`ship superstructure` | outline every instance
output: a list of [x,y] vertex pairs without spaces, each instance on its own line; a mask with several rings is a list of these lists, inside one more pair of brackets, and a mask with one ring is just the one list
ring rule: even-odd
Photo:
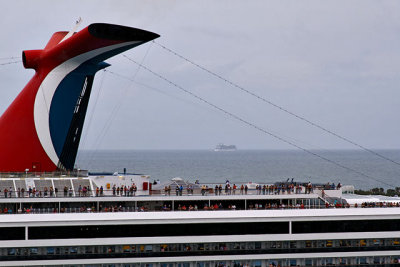
[[[374,209],[361,205],[347,203],[341,189],[326,190],[317,187],[309,188],[305,185],[298,186],[295,191],[275,191],[273,183],[265,186],[274,190],[252,189],[245,191],[215,191],[212,186],[171,180],[169,184],[151,189],[149,177],[141,175],[111,176],[34,178],[31,182],[20,178],[0,181],[2,193],[10,181],[19,186],[29,182],[42,194],[32,194],[26,189],[24,195],[15,187],[10,195],[2,195],[0,199],[1,216],[0,229],[0,260],[2,266],[149,266],[324,266],[395,266],[400,253],[400,215],[399,200],[381,208],[377,204]],[[52,186],[72,186],[72,195],[62,190],[44,195],[43,189]],[[138,190],[131,193],[123,189],[128,185],[136,185]],[[89,193],[81,188],[90,188]],[[183,193],[178,189],[184,185]],[[104,189],[100,192],[96,189],[100,187]]]
[[139,29],[116,25],[100,23],[90,25],[77,33],[55,32],[44,49],[23,51],[22,56],[24,67],[34,69],[35,75],[17,97],[0,118],[0,172],[49,172],[57,170],[69,171],[73,170],[95,73],[109,66],[104,60],[149,41],[159,37],[157,34]]

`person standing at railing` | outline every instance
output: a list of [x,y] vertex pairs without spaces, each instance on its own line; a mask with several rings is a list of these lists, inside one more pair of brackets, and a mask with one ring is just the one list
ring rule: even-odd
[[133,195],[135,196],[136,195],[137,187],[134,183],[133,185]]
[[115,196],[116,194],[116,187],[117,186],[113,185],[112,190],[112,195]]
[[133,185],[129,187],[129,191],[128,196],[131,196],[132,198],[133,194]]
[[182,196],[183,190],[183,185],[180,185],[179,190],[179,196]]

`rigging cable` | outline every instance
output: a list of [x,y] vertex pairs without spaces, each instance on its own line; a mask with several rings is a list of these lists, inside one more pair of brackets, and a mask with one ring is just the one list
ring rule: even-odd
[[0,66],[8,65],[16,63],[19,63],[23,61],[19,60],[17,61],[13,61],[2,63],[0,63]]
[[7,60],[21,58],[19,57],[12,56],[10,57],[4,57],[0,58],[0,60]]
[[279,105],[274,103],[271,101],[239,85],[206,68],[183,56],[161,44],[157,42],[153,41],[157,45],[168,52],[180,58],[193,65],[219,79],[240,90],[278,109],[296,118],[305,122],[310,125],[319,129],[325,132],[357,147],[376,156],[395,164],[400,166],[400,163],[381,154],[357,143],[322,126],[318,124]]
[[230,112],[220,107],[201,97],[177,84],[169,80],[163,76],[155,72],[142,64],[137,62],[133,59],[125,55],[123,56],[143,69],[171,85],[188,94],[202,102],[214,108],[228,116],[257,130],[263,133],[281,141],[291,146],[301,150],[311,155],[319,158],[325,161],[347,170],[355,173],[359,175],[375,181],[379,182],[388,186],[394,187],[394,185],[385,182],[362,172],[349,167],[344,165],[340,163],[325,157],[315,152],[309,150],[277,135],[269,131]]
[[[192,102],[188,102],[188,101],[169,94],[161,90],[134,80],[128,77],[114,72],[106,69],[103,71],[105,71],[120,78],[128,80],[139,85],[148,89],[153,90],[157,92],[167,96],[172,97],[181,101],[188,103],[192,105],[196,105],[199,103]],[[277,135],[282,136],[283,136],[287,139],[291,139],[294,142],[301,143],[308,146],[313,147],[313,149],[323,150],[327,151],[327,150],[323,148],[307,142],[279,133],[275,132],[271,130],[270,131]],[[215,111],[215,108],[211,110]]]
[[[98,150],[98,146],[99,147],[103,139],[106,135],[110,127],[116,116],[122,105],[119,103],[117,103],[112,110],[103,127],[96,139],[94,143],[96,148],[94,152],[95,154]],[[126,86],[122,93],[119,101],[117,102],[122,102],[130,86],[129,84],[128,86]],[[141,63],[143,63],[149,52],[152,46],[152,43],[148,48],[141,61]],[[134,74],[132,79],[135,79],[140,69],[140,67],[138,67]]]
[[[102,90],[103,86],[104,79],[106,75],[106,71],[104,68],[103,73],[103,74],[100,81],[99,86],[98,92],[95,99],[93,107],[91,110],[87,124],[85,134],[83,138],[83,142],[81,143],[81,147],[85,147],[88,134],[91,124],[93,120],[93,115],[97,105],[98,100]],[[80,155],[80,151],[82,150],[78,149],[78,153],[76,162],[80,161],[78,160],[81,154]],[[93,154],[92,157],[88,157],[90,158],[89,162],[91,162],[93,157]]]

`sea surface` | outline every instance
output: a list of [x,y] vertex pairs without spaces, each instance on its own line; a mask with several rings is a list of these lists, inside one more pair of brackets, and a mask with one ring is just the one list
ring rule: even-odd
[[[76,167],[94,172],[123,172],[124,168],[130,173],[150,175],[151,179],[164,181],[175,177],[179,177],[193,182],[198,179],[201,183],[225,183],[226,179],[233,183],[255,182],[264,183],[270,183],[294,178],[298,182],[327,183],[340,183],[346,185],[354,185],[356,189],[369,189],[377,187],[388,188],[400,187],[400,165],[388,161],[364,151],[352,150],[318,151],[314,152],[346,168],[344,168],[301,151],[287,150],[240,150],[232,152],[216,152],[208,150],[104,150],[90,151],[79,151]],[[400,162],[400,150],[381,150],[377,152],[394,161]]]

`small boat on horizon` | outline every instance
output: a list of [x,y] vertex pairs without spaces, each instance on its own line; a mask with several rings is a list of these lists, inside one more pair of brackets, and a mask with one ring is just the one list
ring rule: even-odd
[[215,148],[214,151],[218,152],[223,151],[236,151],[237,149],[235,145],[226,145],[222,143],[218,144]]

